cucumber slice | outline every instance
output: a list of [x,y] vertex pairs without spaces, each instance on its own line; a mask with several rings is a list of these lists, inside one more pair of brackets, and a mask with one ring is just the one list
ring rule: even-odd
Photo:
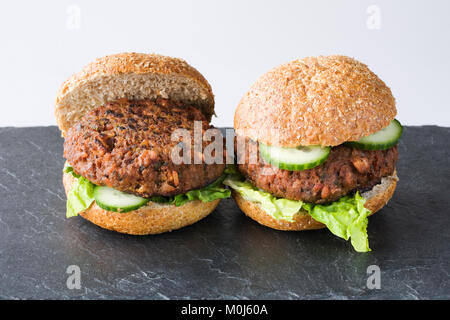
[[398,120],[394,119],[388,126],[373,134],[366,137],[364,137],[357,141],[346,142],[346,145],[356,148],[366,150],[383,150],[391,148],[397,144],[402,134],[402,126]]
[[103,209],[110,211],[119,212],[123,213],[138,209],[150,200],[130,194],[125,193],[109,187],[103,186],[96,186],[94,190],[94,197],[97,205]]
[[330,147],[312,146],[302,146],[291,148],[286,148],[266,145],[260,142],[259,147],[261,157],[268,163],[281,169],[292,171],[299,171],[313,168],[325,162],[329,154],[331,149]]

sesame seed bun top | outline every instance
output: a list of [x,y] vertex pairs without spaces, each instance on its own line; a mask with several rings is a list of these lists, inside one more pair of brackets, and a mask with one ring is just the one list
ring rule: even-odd
[[345,56],[319,56],[296,60],[276,67],[259,78],[241,100],[237,108],[234,119],[234,125],[237,135],[268,144],[288,147],[312,145],[335,146],[347,141],[354,141],[378,131],[387,126],[394,118],[396,114],[395,100],[389,88],[365,64]]

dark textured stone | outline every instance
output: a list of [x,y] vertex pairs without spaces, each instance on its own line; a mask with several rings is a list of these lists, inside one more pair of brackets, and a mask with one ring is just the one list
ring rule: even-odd
[[[349,243],[337,238],[326,230],[302,232],[284,232],[272,230],[259,225],[243,215],[231,199],[222,201],[218,209],[205,219],[192,226],[166,234],[154,236],[128,236],[101,229],[79,217],[65,219],[65,198],[61,179],[64,160],[62,156],[62,141],[57,127],[15,128],[0,128],[0,298],[146,298],[155,299],[178,298],[238,298],[296,299],[395,298],[404,299],[427,298],[450,298],[449,268],[450,264],[449,210],[450,206],[450,128],[426,126],[422,127],[406,127],[399,148],[400,158],[397,168],[400,179],[394,198],[386,207],[370,219],[368,230],[372,252],[363,254],[355,252]],[[368,266],[374,264],[381,268],[381,289],[368,290],[366,286]],[[81,269],[81,289],[69,290],[66,285],[68,265],[78,265]]]

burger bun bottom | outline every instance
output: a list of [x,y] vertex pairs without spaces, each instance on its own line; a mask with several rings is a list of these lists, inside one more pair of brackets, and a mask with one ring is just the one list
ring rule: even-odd
[[[124,213],[113,212],[102,209],[94,201],[90,207],[84,211],[79,213],[79,215],[102,228],[128,234],[139,235],[158,234],[178,229],[192,224],[202,219],[212,212],[219,205],[220,199],[209,202],[203,202],[199,200],[187,202],[186,204],[179,206],[162,204],[151,202],[136,210]],[[66,195],[68,194],[75,182],[75,178],[70,173],[64,173],[63,180]]]

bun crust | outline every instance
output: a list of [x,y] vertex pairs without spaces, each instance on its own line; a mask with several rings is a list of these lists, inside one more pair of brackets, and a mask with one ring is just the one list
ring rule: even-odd
[[371,134],[387,126],[394,118],[396,114],[395,100],[389,88],[364,64],[346,56],[320,56],[296,60],[276,67],[259,78],[241,100],[237,108],[234,119],[234,127],[237,134],[266,144],[287,147],[312,145],[335,146],[347,141],[354,141]]
[[[164,205],[152,202],[136,210],[125,213],[120,213],[108,211],[101,208],[94,202],[88,209],[80,213],[80,216],[103,228],[123,233],[135,235],[139,235],[158,234],[178,229],[192,224],[204,218],[216,208],[220,201],[220,199],[209,202],[192,201],[178,207],[174,205]],[[74,177],[70,174],[64,172],[63,177],[63,182],[66,194],[70,191],[75,181]]]
[[57,94],[55,105],[55,117],[63,136],[72,125],[87,112],[91,109],[122,98],[126,98],[130,100],[138,100],[163,98],[178,101],[198,107],[205,115],[209,122],[214,112],[214,98],[211,87],[205,78],[194,68],[181,59],[154,54],[132,53],[122,53],[107,56],[97,59],[72,76],[62,84]]
[[[318,229],[325,228],[325,225],[313,219],[307,212],[302,209],[294,218],[292,222],[285,220],[272,218],[273,217],[265,212],[257,203],[246,200],[238,193],[232,190],[232,195],[240,209],[249,217],[263,225],[274,229],[288,231],[296,231]],[[395,190],[398,179],[395,171],[392,176],[384,178],[381,183],[377,185],[371,190],[362,194],[362,195],[366,200],[365,207],[371,211],[371,215],[378,211],[387,204],[387,203],[392,197]]]

